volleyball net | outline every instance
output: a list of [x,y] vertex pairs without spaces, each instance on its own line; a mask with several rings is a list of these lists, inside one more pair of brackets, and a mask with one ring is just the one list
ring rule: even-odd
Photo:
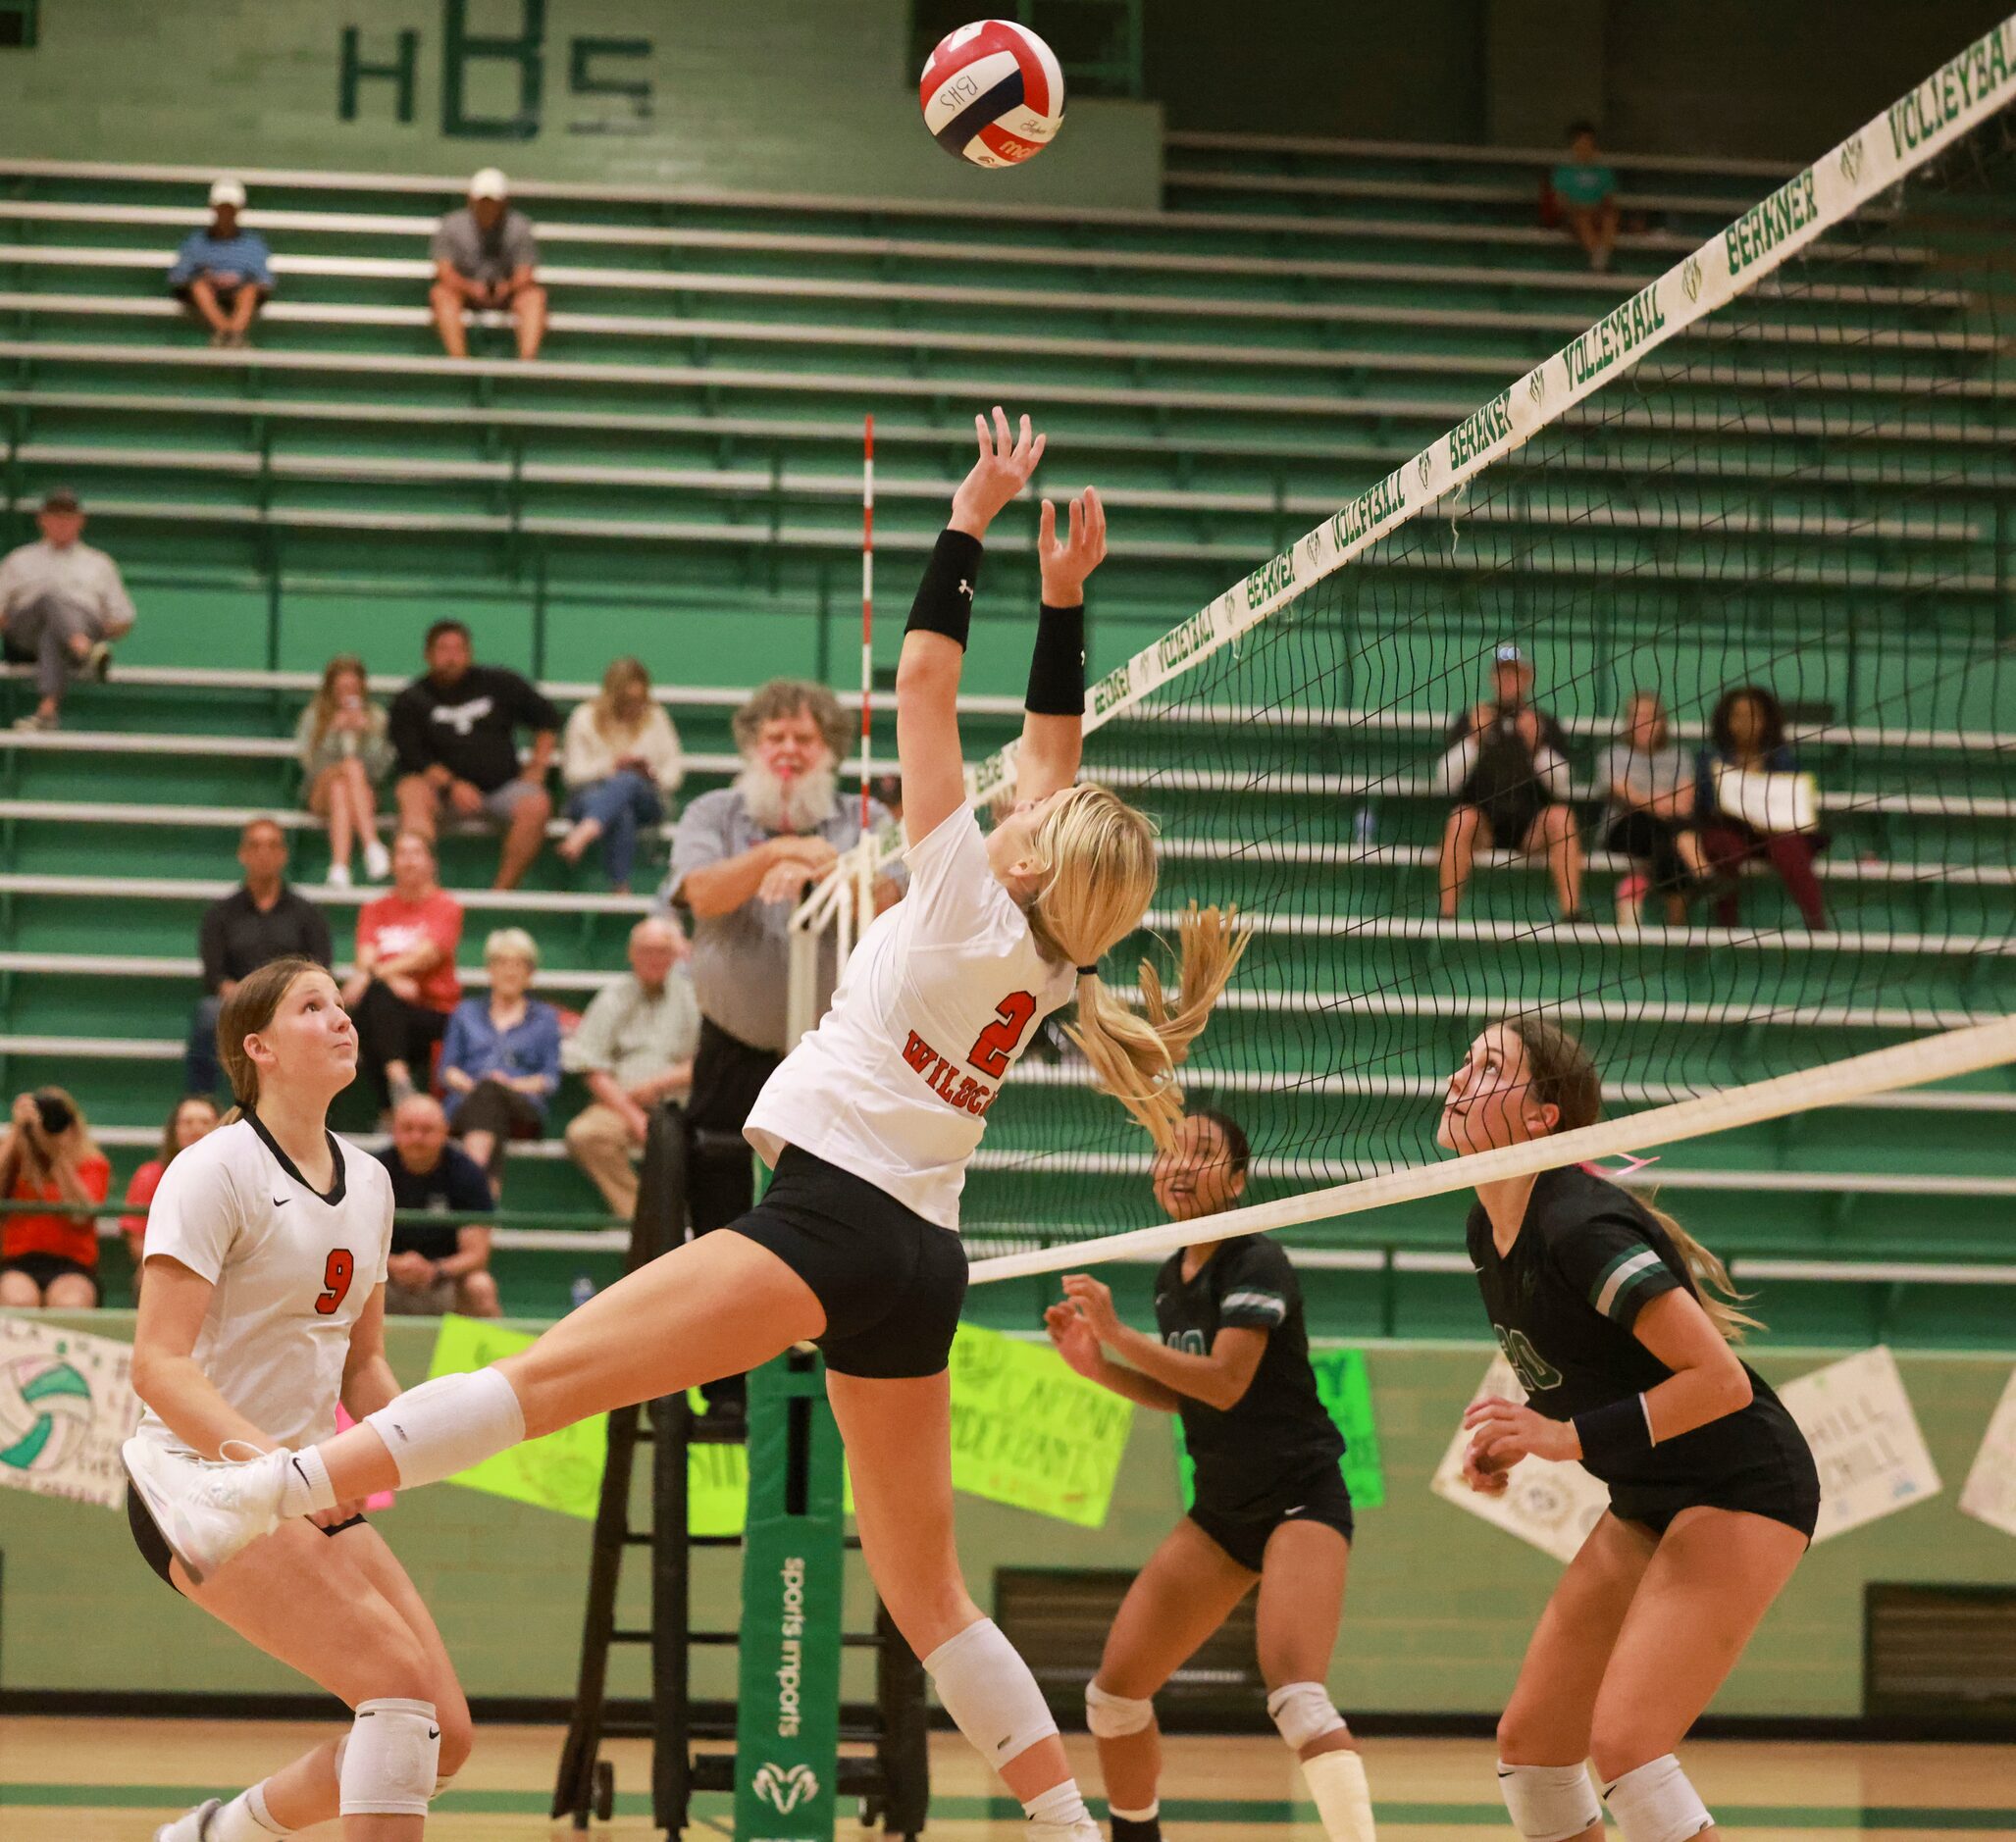
[[[1091,691],[1083,771],[1146,807],[1163,827],[1163,885],[1148,926],[1169,943],[1189,902],[1238,904],[1254,944],[1181,1077],[1188,1104],[1232,1114],[1253,1144],[1252,1207],[1177,1228],[1152,1227],[1148,1144],[1057,1032],[1030,1049],[993,1109],[963,1207],[980,1282],[1252,1230],[1313,1224],[1526,1169],[1632,1151],[1934,1080],[1963,1080],[2016,1055],[2016,819],[2015,300],[2005,257],[2016,228],[2016,21],[2009,21]],[[1454,1159],[1434,1142],[1444,1083],[1480,1028],[1536,1016],[1579,1037],[1604,1074],[1608,1121],[1539,1147]],[[1682,837],[1625,826],[1618,780],[1690,813]],[[980,806],[1013,786],[1012,748],[971,771]],[[1638,759],[1614,752],[1637,708]]]

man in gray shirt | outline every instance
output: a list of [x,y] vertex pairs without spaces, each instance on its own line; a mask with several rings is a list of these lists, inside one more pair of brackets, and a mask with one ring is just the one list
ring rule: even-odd
[[[837,764],[849,742],[849,726],[832,692],[814,684],[780,679],[760,688],[737,713],[734,730],[745,769],[732,788],[700,795],[688,804],[675,830],[670,872],[660,899],[683,902],[695,919],[692,973],[702,1018],[688,1113],[696,1129],[740,1135],[761,1087],[785,1053],[790,917],[803,895],[860,837],[858,800],[839,797]],[[732,1157],[696,1157],[688,1176],[692,1225],[696,1234],[725,1225],[752,1205],[750,1156]],[[830,935],[820,970],[819,1010],[829,1001],[836,971]],[[900,868],[877,887],[877,910],[896,900],[905,879]],[[871,801],[870,827],[888,822],[885,809]]]
[[597,994],[562,1049],[563,1067],[584,1077],[594,1100],[565,1129],[568,1151],[598,1188],[612,1213],[626,1220],[633,1218],[640,1185],[631,1160],[643,1152],[651,1106],[686,1092],[690,1085],[700,1018],[691,980],[679,962],[688,954],[687,942],[669,916],[653,915],[638,923],[629,937],[629,972]]
[[79,541],[86,521],[75,492],[61,487],[45,495],[38,518],[41,539],[16,548],[0,561],[0,629],[8,661],[34,664],[39,700],[35,712],[15,722],[18,730],[56,730],[68,685],[78,675],[103,681],[109,669],[111,643],[134,625],[135,612],[117,566],[107,554]]
[[443,216],[430,245],[437,275],[429,298],[446,354],[457,359],[467,357],[465,316],[472,311],[500,310],[512,318],[520,359],[537,358],[546,323],[546,293],[536,281],[537,246],[529,218],[508,206],[508,182],[500,169],[485,168],[472,177],[467,207]]

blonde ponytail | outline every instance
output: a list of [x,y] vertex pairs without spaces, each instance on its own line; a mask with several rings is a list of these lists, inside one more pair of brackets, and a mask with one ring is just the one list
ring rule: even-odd
[[1697,1240],[1669,1213],[1641,1198],[1641,1204],[1668,1236],[1681,1259],[1697,1302],[1727,1343],[1741,1343],[1749,1330],[1764,1330],[1764,1322],[1739,1307],[1752,1296],[1737,1292],[1724,1261]]
[[1058,802],[1030,842],[1030,856],[1019,868],[1038,885],[1026,914],[1040,951],[1078,969],[1075,1023],[1064,1032],[1085,1055],[1102,1090],[1117,1100],[1163,1151],[1173,1150],[1183,1096],[1173,1077],[1247,947],[1252,930],[1238,926],[1234,910],[1191,906],[1181,924],[1176,1001],[1172,1010],[1160,972],[1144,958],[1140,978],[1144,1015],[1137,1015],[1108,990],[1096,970],[1100,957],[1137,930],[1155,893],[1159,872],[1154,822],[1104,786],[1082,782]]
[[1101,1089],[1114,1098],[1150,1135],[1159,1151],[1173,1150],[1176,1126],[1183,1117],[1182,1091],[1174,1077],[1251,941],[1251,928],[1239,926],[1235,909],[1201,908],[1193,902],[1180,923],[1176,1003],[1171,1010],[1161,974],[1148,958],[1141,960],[1139,976],[1144,1015],[1137,1015],[1106,988],[1095,968],[1079,968],[1076,1019],[1064,1032],[1088,1058]]

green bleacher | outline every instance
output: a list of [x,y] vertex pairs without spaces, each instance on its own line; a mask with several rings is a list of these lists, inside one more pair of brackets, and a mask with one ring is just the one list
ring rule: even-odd
[[[1769,177],[1702,162],[1625,171],[1630,229],[1607,277],[1533,220],[1535,169],[1515,155],[1172,135],[1164,212],[1058,212],[524,185],[554,305],[544,357],[518,365],[503,331],[479,331],[469,365],[442,359],[425,312],[426,237],[451,192],[437,181],[250,173],[251,223],[274,243],[280,289],[246,351],[211,351],[164,292],[170,249],[204,214],[192,172],[0,160],[0,370],[12,542],[45,486],[76,486],[141,609],[110,686],[78,691],[61,733],[0,738],[0,1087],[59,1081],[77,1091],[125,1181],[179,1091],[198,913],[233,881],[235,827],[298,797],[286,737],[323,658],[361,649],[386,688],[413,670],[426,622],[451,612],[475,626],[481,656],[532,672],[572,702],[621,650],[646,660],[693,757],[685,796],[725,783],[736,691],[775,671],[847,679],[856,654],[861,417],[875,414],[884,661],[893,662],[908,558],[927,548],[970,450],[971,409],[997,399],[1041,415],[1053,437],[1043,489],[1100,484],[1115,538],[1094,604],[1093,666],[1110,669],[1415,451],[1756,199]],[[1774,559],[1771,605],[1826,663],[1832,724],[1801,745],[1819,774],[1851,749],[1866,795],[1837,816],[1820,873],[1857,981],[1794,1020],[1748,1020],[1727,968],[1802,947],[1775,879],[1745,888],[1747,935],[1714,945],[1667,928],[1529,931],[1516,868],[1480,875],[1464,922],[1431,920],[1442,685],[1369,740],[1306,718],[1306,775],[1268,799],[1375,806],[1377,843],[1298,865],[1297,908],[1273,913],[1210,1043],[1289,1073],[1281,1017],[1312,998],[1268,978],[1268,930],[1338,933],[1334,985],[1436,1020],[1419,1065],[1380,1064],[1382,1118],[1417,1117],[1479,1015],[1465,969],[1516,949],[1532,997],[1562,989],[1578,954],[1615,952],[1621,972],[1602,999],[1662,1045],[1658,1072],[1621,1064],[1614,1102],[1627,1109],[1775,1069],[1769,1032],[1795,1028],[1842,1054],[2015,1002],[2016,674],[1983,670],[1954,696],[1950,730],[1887,730],[1835,614],[1912,569],[1939,575],[1941,631],[1902,620],[1882,652],[1893,670],[1975,634],[2008,636],[2012,414],[1994,342],[1952,338],[1961,304],[1933,252],[1903,236],[1875,248],[1824,240],[1797,297],[1763,297],[1712,374],[1655,355],[1544,506],[1472,523],[1441,564],[1455,610],[1430,641],[1474,656],[1462,584],[1539,528],[1530,574],[1618,572],[1656,557],[1665,593],[1685,591],[1672,536],[1730,474],[1761,475],[1833,435],[1830,406],[1894,396],[1897,422],[1846,445],[1820,485],[1787,477],[1754,537]],[[2007,1256],[2016,1092],[2008,1070],[1674,1149],[1659,1173],[1704,1236],[1739,1257],[1985,1262]],[[492,841],[448,836],[442,876],[469,903],[465,969],[489,927],[518,921],[541,941],[543,992],[577,1008],[622,962],[624,933],[646,905],[544,858],[521,895],[489,895]],[[982,1155],[991,1214],[1062,1221],[1139,1192],[1146,1155],[1039,1175],[1009,1168],[1085,1096],[1082,1073],[1032,1061]],[[512,1308],[555,1308],[573,1271],[614,1271],[594,1194],[552,1140],[513,1150],[506,1207],[556,1224],[498,1254]],[[1015,727],[1031,569],[1020,531],[998,541],[970,669],[969,742],[994,747]],[[1216,859],[1227,897],[1279,872],[1248,839],[1238,774],[1157,771],[1155,799],[1178,854]],[[1803,414],[1672,454],[1665,431],[1797,350]],[[1449,1208],[1436,1203],[1309,1237],[1327,1253],[1450,1247]],[[1930,411],[1897,358],[1842,334],[1834,303],[1852,298],[1862,322],[1939,343],[1951,387]],[[1460,1322],[1460,1284],[1429,1262],[1380,1273],[1406,1326]],[[1391,1150],[1377,1128],[1321,1162],[1260,1171],[1269,1193],[1348,1178]],[[1173,764],[1211,756],[1246,716],[1131,725]],[[1910,494],[1946,444],[1967,442],[1970,498],[1930,518]],[[1584,785],[1611,712],[1565,706]],[[1319,1119],[1325,1089],[1263,1090],[1243,1104]],[[295,832],[296,880],[316,886],[327,858],[312,828]],[[1652,502],[1619,488],[1657,456],[1666,489]],[[323,891],[341,943],[359,895]],[[1595,858],[1597,916],[1616,866]]]

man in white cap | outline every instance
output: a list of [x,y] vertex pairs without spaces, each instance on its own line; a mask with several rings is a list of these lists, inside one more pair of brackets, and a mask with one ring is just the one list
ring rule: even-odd
[[215,180],[208,195],[212,218],[208,228],[191,232],[182,243],[169,277],[169,288],[210,328],[212,346],[241,347],[256,312],[273,288],[269,250],[262,237],[240,227],[239,214],[246,202],[245,188],[240,180],[226,176]]
[[467,357],[465,317],[471,311],[499,310],[511,314],[521,359],[536,359],[544,333],[547,295],[535,280],[537,249],[532,226],[527,216],[509,207],[506,176],[493,166],[473,175],[466,207],[443,216],[435,233],[431,249],[437,275],[429,299],[446,354],[454,358]]

